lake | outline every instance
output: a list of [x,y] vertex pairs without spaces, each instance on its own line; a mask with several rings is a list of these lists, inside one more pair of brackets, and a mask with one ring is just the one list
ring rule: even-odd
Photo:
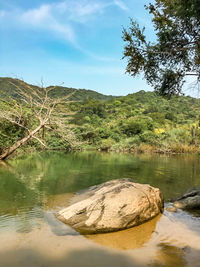
[[67,266],[71,267],[120,266],[200,266],[200,212],[189,213],[179,210],[175,213],[170,213],[165,209],[163,214],[144,224],[127,230],[112,233],[82,236],[57,220],[54,216],[55,212],[68,205],[76,192],[89,187],[112,179],[123,178],[132,178],[135,182],[144,183],[160,188],[164,195],[165,201],[165,207],[170,206],[170,200],[182,194],[192,187],[200,187],[200,155],[140,155],[92,152],[76,152],[72,153],[56,152],[42,152],[10,160],[6,163],[0,163],[0,266]]

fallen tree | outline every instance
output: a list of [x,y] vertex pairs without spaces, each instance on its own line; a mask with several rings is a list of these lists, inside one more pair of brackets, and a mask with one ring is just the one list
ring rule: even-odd
[[[15,95],[15,99],[11,98],[6,91],[2,91],[0,95],[0,120],[7,121],[14,125],[23,129],[24,131],[24,136],[10,147],[4,150],[0,156],[0,160],[4,160],[29,140],[32,139],[36,139],[43,147],[47,148],[44,138],[46,131],[53,131],[63,139],[70,143],[72,147],[76,144],[76,139],[74,135],[69,126],[68,121],[72,114],[67,107],[67,103],[71,94],[66,97],[62,98],[54,98],[50,97],[50,92],[57,87],[44,87],[43,85],[39,87],[32,87],[20,80],[19,79],[17,84],[10,82],[13,87],[16,90]],[[42,136],[39,136],[39,134],[42,130]]]

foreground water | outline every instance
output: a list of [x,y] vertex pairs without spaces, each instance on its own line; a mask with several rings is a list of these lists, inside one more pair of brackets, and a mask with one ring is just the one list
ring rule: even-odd
[[72,267],[117,266],[200,266],[200,213],[190,213],[179,210],[175,213],[170,213],[165,210],[163,214],[144,224],[127,230],[108,234],[82,236],[55,219],[54,213],[69,204],[70,200],[77,191],[112,179],[123,178],[131,178],[138,183],[148,183],[161,189],[165,198],[165,206],[170,205],[169,200],[183,193],[190,187],[200,187],[200,156],[173,156],[114,154],[87,152],[73,153],[57,153],[53,152],[31,155],[0,165],[0,266],[68,266]]

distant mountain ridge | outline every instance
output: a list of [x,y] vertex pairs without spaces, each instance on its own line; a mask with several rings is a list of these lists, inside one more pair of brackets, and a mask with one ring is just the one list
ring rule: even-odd
[[[50,94],[53,98],[60,97],[64,97],[74,92],[72,96],[68,99],[70,100],[79,101],[83,101],[89,99],[105,100],[106,101],[116,98],[116,96],[109,95],[105,95],[92,90],[82,89],[77,89],[68,87],[60,86],[56,86],[55,89],[50,92]],[[14,98],[18,98],[17,94],[17,90],[15,86],[13,84],[17,85],[18,86],[23,86],[24,83],[24,87],[29,86],[38,90],[39,86],[29,84],[21,80],[8,77],[0,77],[0,91],[6,92],[9,95]],[[52,86],[47,87],[50,88],[54,86]]]

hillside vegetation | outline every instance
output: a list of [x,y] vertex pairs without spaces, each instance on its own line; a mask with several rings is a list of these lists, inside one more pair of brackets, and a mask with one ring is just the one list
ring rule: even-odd
[[[97,92],[91,90],[81,89],[77,89],[61,86],[55,86],[55,90],[52,90],[51,95],[53,98],[60,97],[64,97],[70,95],[68,94],[72,94],[69,100],[80,101],[88,99],[92,99],[105,100],[110,100],[114,98],[113,96],[109,95],[109,96],[101,94]],[[0,92],[6,92],[15,99],[19,98],[18,97],[17,94],[17,90],[15,86],[15,85],[20,86],[22,86],[21,80],[10,78],[5,77],[1,78],[0,76]],[[24,89],[27,85],[37,90],[39,90],[39,86],[32,85],[27,83],[23,82],[24,86]],[[50,86],[49,88],[53,87],[54,86]]]
[[79,139],[88,144],[106,150],[110,149],[128,151],[139,151],[143,152],[147,151],[168,152],[172,152],[177,153],[198,151],[198,147],[200,142],[200,100],[189,97],[180,96],[178,97],[173,97],[169,100],[156,95],[154,92],[148,92],[140,91],[140,92],[106,102],[101,102],[97,100],[90,100],[80,103],[75,103],[71,104],[71,108],[77,112],[71,122],[75,124],[74,129]]
[[[199,152],[200,136],[200,100],[187,96],[174,96],[168,99],[158,96],[153,92],[146,92],[142,91],[122,97],[112,97],[102,95],[93,91],[82,90],[78,90],[74,95],[77,99],[73,98],[67,105],[73,115],[66,120],[70,128],[75,134],[77,141],[77,145],[74,149],[92,149],[137,152],[183,153],[192,152]],[[0,120],[0,150],[2,151],[9,147],[12,143],[19,139],[25,134],[24,130],[8,122]],[[70,149],[70,143],[63,142],[59,136],[53,135],[49,132],[45,134],[45,140],[48,147],[55,149]],[[15,98],[15,91],[10,84],[5,82],[7,80],[0,78],[0,88],[6,90]],[[28,141],[28,146],[32,148],[41,149],[40,145],[36,140]],[[63,96],[67,91],[62,87],[57,87],[57,93],[52,97]],[[62,111],[62,106],[58,108]],[[26,107],[25,114],[28,112]],[[28,121],[27,116],[24,118]]]

